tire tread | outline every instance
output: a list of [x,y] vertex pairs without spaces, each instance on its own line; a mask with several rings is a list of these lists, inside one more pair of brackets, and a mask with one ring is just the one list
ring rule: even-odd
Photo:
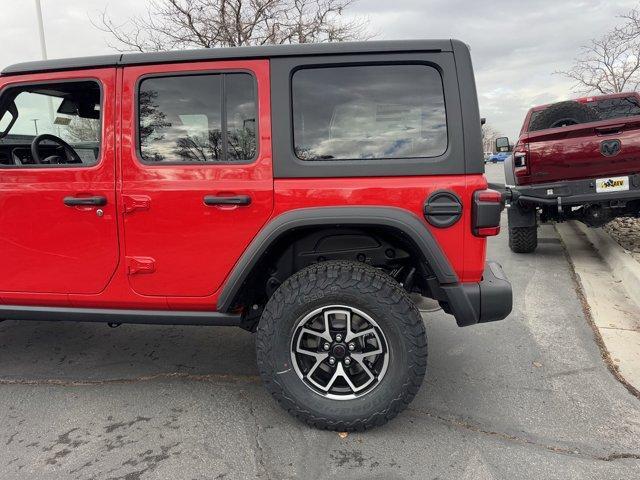
[[532,253],[537,247],[538,242],[537,235],[537,229],[536,225],[531,227],[513,227],[509,228],[509,248],[515,253]]
[[[284,410],[311,426],[321,429],[340,431],[361,431],[384,424],[406,408],[418,392],[426,371],[427,357],[427,347],[424,323],[420,314],[408,295],[393,278],[373,267],[361,263],[345,261],[328,261],[312,265],[298,272],[284,282],[268,301],[258,326],[256,344],[259,371],[265,386]],[[409,341],[410,347],[406,355],[409,361],[407,378],[397,394],[382,411],[375,412],[367,417],[347,422],[313,414],[295,399],[287,395],[274,372],[274,358],[271,340],[274,334],[276,325],[286,308],[292,307],[300,295],[307,294],[317,289],[341,291],[348,289],[357,294],[375,294],[380,301],[388,306],[390,314],[398,321],[405,339]]]

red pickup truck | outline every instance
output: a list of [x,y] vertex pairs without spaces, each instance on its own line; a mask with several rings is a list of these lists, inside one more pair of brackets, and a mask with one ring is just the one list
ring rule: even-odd
[[[510,248],[517,253],[533,252],[537,246],[537,226],[539,222],[577,220],[594,227],[601,226],[614,218],[624,216],[638,216],[640,209],[640,95],[636,92],[587,97],[531,108],[527,114],[511,158],[505,162],[505,175],[510,207],[508,211],[509,237]],[[495,142],[498,151],[508,150],[508,139],[503,137]]]

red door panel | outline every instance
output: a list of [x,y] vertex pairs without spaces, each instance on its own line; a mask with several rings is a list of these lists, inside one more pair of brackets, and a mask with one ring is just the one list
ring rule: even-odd
[[[29,294],[67,294],[71,293],[94,294],[103,290],[109,282],[118,264],[118,249],[116,212],[114,141],[114,126],[115,68],[0,78],[0,87],[5,88],[8,84],[78,79],[99,81],[102,91],[102,111],[103,125],[100,161],[94,167],[0,168],[0,296],[6,304],[32,303]],[[69,196],[104,196],[107,205],[99,207],[104,214],[97,214],[98,207],[66,206],[62,201]],[[47,296],[36,296],[39,304],[48,304]],[[52,304],[60,304],[60,298],[52,295],[50,299]]]
[[[273,185],[271,155],[271,131],[269,97],[269,63],[265,60],[249,61],[202,62],[186,64],[128,67],[124,69],[122,115],[122,198],[124,209],[125,254],[127,259],[129,284],[137,294],[151,296],[182,297],[206,297],[216,292],[249,243],[270,217],[273,207]],[[192,73],[201,71],[207,73],[244,71],[252,73],[256,80],[258,96],[258,153],[256,161],[245,164],[221,163],[185,164],[145,164],[141,162],[137,147],[136,92],[140,78],[148,75]],[[250,205],[205,205],[205,196],[250,196]]]

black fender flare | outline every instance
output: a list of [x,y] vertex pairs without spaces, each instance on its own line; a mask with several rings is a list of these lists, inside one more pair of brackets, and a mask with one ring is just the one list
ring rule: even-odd
[[254,267],[271,245],[286,233],[297,228],[327,225],[334,226],[374,226],[394,229],[406,235],[420,251],[441,285],[458,284],[458,277],[430,230],[417,216],[403,209],[391,207],[355,206],[345,206],[341,207],[317,207],[292,210],[277,216],[264,226],[249,245],[232,270],[225,283],[217,303],[217,311],[228,313],[233,306],[233,301]]

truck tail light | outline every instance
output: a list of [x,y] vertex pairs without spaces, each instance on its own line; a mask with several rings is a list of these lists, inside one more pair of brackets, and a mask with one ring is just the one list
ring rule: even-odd
[[516,177],[530,175],[528,163],[527,146],[516,146],[513,155],[513,163],[514,173]]
[[504,207],[503,197],[501,193],[497,191],[489,189],[474,191],[473,200],[473,205],[472,226],[474,235],[481,237],[485,237],[498,235],[500,231],[500,219],[501,213]]

